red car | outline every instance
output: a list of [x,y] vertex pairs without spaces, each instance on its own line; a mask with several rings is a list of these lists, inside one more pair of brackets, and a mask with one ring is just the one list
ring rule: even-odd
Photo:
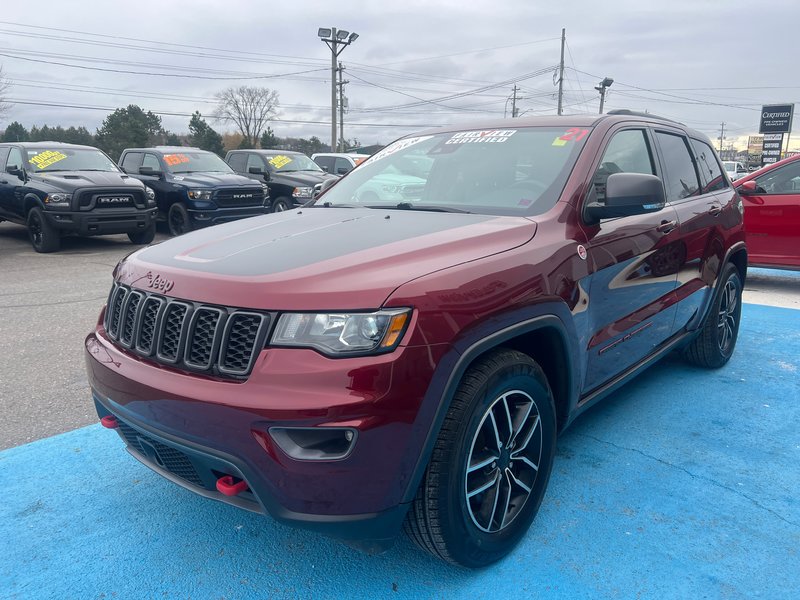
[[[603,115],[517,119],[430,130],[401,139],[375,155],[303,207],[192,232],[131,254],[117,266],[108,304],[85,344],[91,390],[102,425],[117,430],[133,456],[165,477],[197,493],[356,543],[370,552],[386,548],[402,527],[420,547],[448,562],[481,567],[504,557],[525,535],[543,499],[553,463],[557,435],[581,413],[669,352],[680,349],[693,364],[716,369],[729,361],[736,343],[747,264],[741,204],[707,138],[675,122],[635,112]],[[378,183],[413,172],[424,184],[399,201],[397,188]],[[364,189],[376,190],[376,198],[361,202]]]
[[800,269],[800,155],[796,155],[767,166],[736,181],[734,185],[743,199],[745,210],[744,216],[748,250],[749,266],[791,269]]

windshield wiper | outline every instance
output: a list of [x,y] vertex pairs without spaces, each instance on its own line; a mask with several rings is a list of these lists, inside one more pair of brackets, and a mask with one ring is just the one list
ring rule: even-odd
[[368,206],[368,208],[401,209],[399,210],[415,210],[433,212],[441,212],[456,213],[471,214],[470,211],[465,210],[443,205],[413,204],[409,202],[401,202],[393,206],[389,205],[376,205]]
[[329,201],[320,203],[316,203],[309,206],[309,208],[319,207],[328,208],[359,208],[359,206],[350,204],[335,204]]

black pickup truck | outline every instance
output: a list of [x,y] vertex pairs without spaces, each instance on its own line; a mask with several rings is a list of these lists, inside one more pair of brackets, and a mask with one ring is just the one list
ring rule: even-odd
[[275,150],[232,150],[227,153],[226,162],[235,172],[255,180],[265,182],[269,190],[269,198],[265,203],[272,212],[280,212],[304,204],[313,198],[323,182],[329,179],[338,179],[338,177],[325,172],[318,165],[305,155],[299,152]]
[[155,191],[160,220],[166,220],[171,234],[179,235],[197,228],[263,214],[269,212],[269,207],[264,205],[266,185],[236,174],[223,160],[213,153],[196,148],[159,146],[154,148],[133,148],[124,150],[118,163],[126,173],[141,180]]
[[93,147],[53,142],[0,143],[0,218],[26,226],[35,251],[45,253],[59,250],[63,233],[88,236],[126,233],[133,244],[148,244],[155,236],[156,208],[154,192],[143,183],[123,173],[105,153]]

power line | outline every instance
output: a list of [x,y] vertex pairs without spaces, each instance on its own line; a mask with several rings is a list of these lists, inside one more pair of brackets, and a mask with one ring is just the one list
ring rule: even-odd
[[405,60],[386,63],[382,63],[375,66],[387,66],[399,64],[405,64],[413,62],[418,62],[434,60],[484,52],[536,44],[560,40],[560,36],[555,38],[549,38],[514,44],[479,49],[460,52],[437,56]]

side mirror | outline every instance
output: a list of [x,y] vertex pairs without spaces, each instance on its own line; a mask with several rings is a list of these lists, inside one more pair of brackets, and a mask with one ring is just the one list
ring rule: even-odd
[[159,178],[163,176],[163,172],[159,170],[154,169],[151,167],[141,166],[138,170],[140,175],[159,177]]
[[338,167],[336,171],[338,175],[343,175],[349,172],[350,169],[349,169],[345,167]]
[[249,174],[259,175],[263,175],[264,171],[262,167],[257,166],[253,166],[248,169]]
[[14,165],[7,167],[6,171],[10,174],[24,180],[25,178],[25,173],[23,169],[17,166]]
[[317,198],[323,194],[340,180],[337,178],[331,178],[325,180],[321,185],[319,192],[317,194]]
[[657,176],[637,173],[614,173],[609,176],[606,185],[606,197],[603,203],[591,203],[586,206],[585,213],[589,222],[595,223],[602,219],[629,216],[656,212],[664,208],[666,202],[662,182]]
[[327,172],[326,173],[330,172],[330,170],[328,166],[324,166],[320,165],[323,171]]
[[755,180],[748,180],[736,188],[740,195],[745,196],[752,195],[756,195],[760,193],[764,193],[763,190],[759,190]]

